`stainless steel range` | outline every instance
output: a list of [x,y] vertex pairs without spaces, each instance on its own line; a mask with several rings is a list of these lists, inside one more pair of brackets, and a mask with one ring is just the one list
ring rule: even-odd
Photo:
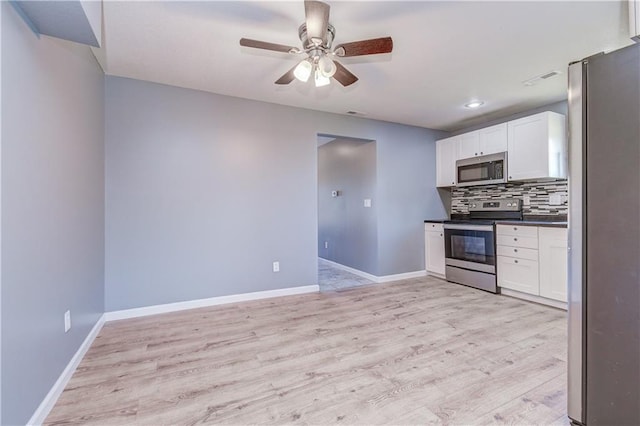
[[452,220],[444,222],[445,246],[445,275],[447,280],[453,282],[473,287],[494,293],[498,292],[496,274],[495,221],[500,220],[522,220],[522,208],[520,199],[496,199],[496,200],[472,202],[469,207],[469,216],[461,220]]

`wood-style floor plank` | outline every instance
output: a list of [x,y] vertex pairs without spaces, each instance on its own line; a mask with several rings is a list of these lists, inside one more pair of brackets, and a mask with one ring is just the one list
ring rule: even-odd
[[142,424],[415,424],[453,425],[462,424],[566,424],[566,312],[425,277],[326,293],[301,295],[212,307],[107,323],[86,355],[49,416],[45,424]]

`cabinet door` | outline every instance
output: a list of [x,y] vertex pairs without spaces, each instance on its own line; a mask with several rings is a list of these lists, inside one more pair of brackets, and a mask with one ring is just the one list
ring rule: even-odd
[[540,285],[540,296],[564,302],[567,302],[568,264],[567,239],[567,230],[563,228],[548,228],[540,227],[539,233]]
[[507,123],[500,124],[479,130],[479,143],[480,155],[487,155],[501,152],[505,152],[508,150]]
[[548,166],[549,162],[548,153],[548,146],[549,142],[548,131],[548,117],[547,113],[543,113],[508,122],[508,161],[507,165],[508,181],[517,180],[532,179],[548,177],[549,173]]
[[539,295],[539,279],[538,262],[529,260],[497,256],[497,276],[498,286],[534,295]]
[[475,132],[466,133],[459,136],[459,146],[458,159],[462,159],[469,158],[480,155],[479,142],[479,131],[473,131]]
[[456,162],[458,154],[458,137],[454,137],[436,141],[436,167],[437,187],[450,187],[456,185]]
[[445,260],[444,235],[442,231],[425,231],[426,271],[431,272],[444,276],[445,272]]

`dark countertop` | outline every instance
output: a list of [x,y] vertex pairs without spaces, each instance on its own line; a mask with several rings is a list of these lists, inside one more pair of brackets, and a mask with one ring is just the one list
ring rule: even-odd
[[424,223],[444,223],[445,220],[448,220],[446,219],[437,219],[435,220],[424,220]]
[[525,220],[517,221],[506,220],[504,221],[496,221],[496,225],[509,225],[532,226],[552,227],[567,228],[567,221],[550,221],[546,220],[542,221],[538,220],[539,221],[533,220]]

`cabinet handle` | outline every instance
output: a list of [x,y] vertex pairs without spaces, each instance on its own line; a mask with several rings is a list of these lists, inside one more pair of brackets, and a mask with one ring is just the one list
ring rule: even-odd
[[514,260],[514,264],[515,262],[517,265],[518,261],[519,260]]
[[451,182],[452,185],[456,183],[455,182]]
[[514,238],[514,241],[518,241],[518,239],[516,238]]
[[519,249],[514,249],[514,253],[515,251],[517,254],[518,250]]
[[512,176],[509,176],[509,179],[512,179]]
[[515,227],[513,229],[514,231],[518,231],[516,230],[519,228]]
[[480,152],[481,155],[483,155],[483,152]]
[[477,152],[473,155],[477,156],[479,154]]
[[440,235],[441,236],[443,236],[442,232]]

